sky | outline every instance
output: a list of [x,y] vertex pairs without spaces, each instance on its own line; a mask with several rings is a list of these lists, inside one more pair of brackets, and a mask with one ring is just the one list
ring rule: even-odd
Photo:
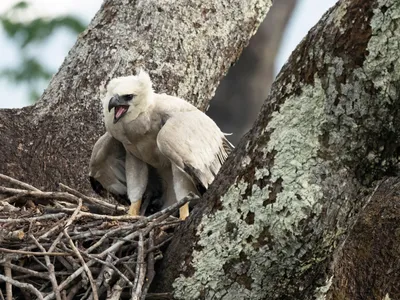
[[[287,27],[276,61],[276,72],[278,72],[289,56],[311,27],[316,24],[323,14],[338,1],[336,0],[298,0],[299,2]],[[30,0],[33,5],[32,16],[52,16],[64,14],[72,14],[79,17],[84,23],[89,23],[102,4],[102,0]],[[72,34],[64,30],[60,30],[53,35],[43,47],[39,47],[34,51],[40,54],[41,62],[52,69],[57,70],[63,61],[68,52],[76,41],[76,37]],[[29,105],[27,89],[23,87],[14,85],[6,80],[0,78],[0,108],[17,108]],[[0,69],[11,66],[17,65],[19,60],[18,52],[13,43],[9,41],[1,27],[0,28],[0,43],[1,47],[0,64]],[[13,0],[0,0],[0,14],[19,1]],[[47,83],[43,83],[44,89]]]

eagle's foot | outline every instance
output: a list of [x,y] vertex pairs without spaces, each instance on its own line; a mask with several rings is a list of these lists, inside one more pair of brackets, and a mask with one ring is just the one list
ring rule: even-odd
[[128,215],[134,216],[138,216],[140,212],[141,202],[141,200],[137,200],[136,202],[131,203],[128,213]]
[[185,220],[189,215],[189,204],[187,203],[185,204],[181,207],[180,207],[179,211],[180,215],[180,220]]

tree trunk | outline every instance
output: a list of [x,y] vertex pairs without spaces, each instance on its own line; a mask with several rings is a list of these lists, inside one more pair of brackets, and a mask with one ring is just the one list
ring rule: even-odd
[[236,145],[244,134],[251,129],[252,125],[256,119],[264,100],[267,96],[274,78],[275,59],[288,21],[296,4],[297,0],[280,0],[275,2],[267,16],[259,28],[256,34],[252,37],[248,46],[244,50],[237,63],[229,69],[227,76],[223,79],[217,89],[207,113],[220,127],[224,132],[233,133],[229,138],[232,143]]
[[135,68],[143,67],[149,71],[157,91],[177,95],[204,109],[213,95],[217,85],[232,63],[236,60],[272,4],[272,0],[252,0],[248,1],[234,0],[151,1],[137,0],[124,1],[124,5],[115,0],[106,0],[86,31],[82,33],[58,72],[53,78],[39,101],[33,106],[21,109],[10,109],[0,110],[0,135],[3,142],[0,146],[0,172],[30,183],[42,189],[54,189],[55,183],[62,182],[84,191],[90,190],[87,178],[87,168],[92,147],[97,138],[105,131],[101,116],[100,87],[105,85],[110,78],[135,73]]
[[381,299],[385,300],[394,299],[399,299],[400,291],[399,283],[400,279],[400,215],[399,211],[400,203],[399,193],[400,182],[399,178],[390,178],[378,184],[376,190],[368,197],[364,206],[341,246],[336,250],[334,268],[330,279],[331,287],[326,296],[326,300],[335,299],[361,299],[366,300]]
[[[400,34],[400,3],[396,0],[342,0],[325,15],[296,49],[278,76],[253,128],[243,139],[203,198],[202,205],[197,206],[189,219],[180,229],[167,251],[154,286],[161,290],[173,290],[176,299],[365,299],[400,298],[398,286],[399,274],[398,226],[399,213],[391,192],[386,192],[388,198],[374,196],[376,181],[399,171],[400,136],[400,64],[399,38]],[[357,242],[357,231],[368,240],[361,244]],[[395,229],[384,231],[391,225],[395,225]],[[378,212],[387,213],[382,219]],[[376,269],[365,266],[366,261]],[[371,245],[375,240],[382,245]]]

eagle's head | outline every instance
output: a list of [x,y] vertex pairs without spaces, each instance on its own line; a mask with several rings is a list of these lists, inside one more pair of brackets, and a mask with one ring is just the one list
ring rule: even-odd
[[151,79],[146,71],[140,70],[137,75],[133,76],[120,77],[112,79],[107,86],[107,92],[105,97],[103,100],[104,113],[110,113],[114,108],[114,115],[113,124],[117,123],[120,119],[129,114],[133,114],[132,119],[136,118],[141,113],[145,111],[152,102],[153,91]]

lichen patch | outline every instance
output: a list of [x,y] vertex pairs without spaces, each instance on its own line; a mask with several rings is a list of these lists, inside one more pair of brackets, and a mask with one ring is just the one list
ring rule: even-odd
[[[320,211],[319,201],[323,195],[316,180],[319,169],[318,153],[320,129],[324,121],[324,106],[325,98],[319,79],[315,78],[315,86],[304,87],[303,95],[290,97],[273,116],[266,129],[272,136],[265,152],[276,152],[273,167],[269,170],[256,170],[257,177],[270,176],[271,180],[263,187],[256,185],[251,186],[251,192],[244,201],[243,196],[250,186],[240,178],[221,199],[222,209],[211,215],[203,217],[198,233],[201,251],[194,251],[192,263],[195,271],[192,277],[188,278],[182,276],[174,282],[175,297],[179,299],[195,299],[204,294],[204,299],[224,294],[223,299],[242,299],[243,295],[247,295],[252,299],[263,299],[269,282],[260,272],[260,264],[267,268],[279,261],[294,262],[294,251],[304,247],[300,244],[290,247],[295,237],[301,234],[300,222],[308,217],[310,210],[317,216]],[[246,271],[239,274],[230,268],[246,265]],[[274,201],[264,202],[274,192]],[[218,279],[224,277],[224,282]],[[279,188],[273,187],[279,184]],[[246,258],[251,257],[251,261]]]

